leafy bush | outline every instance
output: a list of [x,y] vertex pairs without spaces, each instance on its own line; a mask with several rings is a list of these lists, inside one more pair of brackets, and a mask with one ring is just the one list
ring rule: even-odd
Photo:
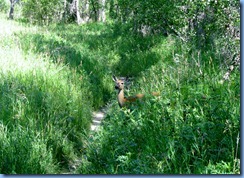
[[52,22],[59,22],[61,21],[65,10],[64,1],[48,0],[24,0],[23,9],[23,16],[27,19],[32,23],[43,24],[48,24]]
[[9,8],[8,3],[6,0],[0,0],[0,12],[7,12],[8,8]]

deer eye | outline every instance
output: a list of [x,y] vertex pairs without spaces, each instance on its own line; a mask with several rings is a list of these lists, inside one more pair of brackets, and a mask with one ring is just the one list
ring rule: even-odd
[[125,83],[120,83],[123,85]]

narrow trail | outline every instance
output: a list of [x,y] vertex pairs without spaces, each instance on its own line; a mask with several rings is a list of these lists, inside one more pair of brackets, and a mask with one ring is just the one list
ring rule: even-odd
[[98,111],[94,111],[92,114],[93,120],[92,118],[92,123],[90,129],[92,131],[98,131],[100,127],[101,123],[105,116],[105,112],[104,109],[102,109]]
[[[107,107],[109,106],[104,106],[106,107],[99,109],[101,110],[95,111],[93,111],[92,114],[92,122],[90,128],[90,132],[89,137],[91,137],[100,129],[102,121],[105,117],[106,116],[106,112],[108,108]],[[81,159],[78,158],[78,159],[71,163],[70,164],[68,169],[63,170],[61,174],[74,174],[75,172],[75,171],[81,163]]]
[[102,108],[97,111],[93,111],[92,114],[92,122],[90,128],[90,132],[91,130],[90,135],[91,135],[95,132],[99,130],[101,126],[103,120],[106,116],[107,111],[108,113],[109,108],[111,108],[112,104],[113,103],[109,102],[105,104]]

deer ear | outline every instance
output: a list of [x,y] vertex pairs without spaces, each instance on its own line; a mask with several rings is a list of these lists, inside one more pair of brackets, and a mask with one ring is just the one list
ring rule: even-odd
[[114,75],[113,74],[112,78],[115,83],[117,80],[116,76]]

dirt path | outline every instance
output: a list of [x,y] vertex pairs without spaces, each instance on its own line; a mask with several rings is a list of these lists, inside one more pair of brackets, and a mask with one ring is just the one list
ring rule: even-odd
[[[101,109],[97,111],[94,111],[92,114],[92,121],[90,129],[91,133],[90,131],[90,136],[91,136],[97,131],[100,129],[102,121],[105,118],[106,114],[106,109],[104,108]],[[70,163],[69,168],[64,170],[63,170],[61,174],[74,174],[75,172],[75,171],[81,163],[81,159],[78,159],[74,161],[75,162]]]
[[92,134],[100,129],[101,124],[103,119],[105,118],[106,114],[107,113],[109,108],[111,108],[111,104],[113,103],[108,102],[107,104],[102,107],[102,108],[97,111],[93,111],[92,114],[92,121],[90,129],[91,131],[90,135],[91,134]]
[[98,111],[94,111],[92,114],[93,120],[92,118],[92,123],[90,129],[92,131],[98,131],[100,127],[101,123],[105,116],[105,112],[104,110],[100,110]]

